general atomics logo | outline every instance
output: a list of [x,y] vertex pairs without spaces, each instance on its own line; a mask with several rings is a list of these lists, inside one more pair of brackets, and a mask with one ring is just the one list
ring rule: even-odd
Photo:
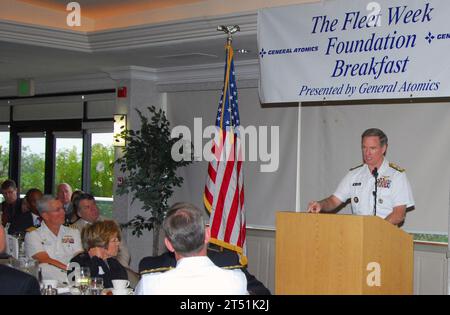
[[259,54],[261,57],[262,59],[266,53],[267,55],[267,52],[263,49],[265,48],[262,48]]
[[439,40],[450,39],[450,33],[441,33],[436,35],[436,36],[434,35],[430,32],[428,32],[427,37],[426,35],[425,40],[427,40],[429,44],[435,39]]
[[435,38],[430,31],[427,36],[424,38],[428,41],[429,45],[434,38]]
[[282,55],[298,53],[303,53],[314,52],[318,51],[318,46],[309,46],[307,47],[298,47],[288,48],[270,49],[266,51],[263,47],[260,51],[259,54],[262,60],[265,56]]

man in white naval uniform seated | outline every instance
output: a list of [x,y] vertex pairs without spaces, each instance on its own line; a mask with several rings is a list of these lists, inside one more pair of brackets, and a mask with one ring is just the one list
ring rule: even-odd
[[[404,170],[386,160],[385,156],[388,144],[388,138],[381,129],[372,128],[365,131],[362,135],[362,152],[364,164],[351,169],[342,180],[334,194],[322,200],[310,202],[308,206],[308,212],[318,213],[319,212],[328,212],[332,211],[350,199],[353,214],[362,215],[376,215],[395,225],[399,225],[404,221],[406,214],[406,209],[414,206],[414,201],[410,185]],[[377,183],[375,187],[375,179]]]
[[40,264],[43,279],[51,279],[58,280],[60,283],[67,282],[67,274],[66,269],[72,257],[82,251],[80,234],[78,230],[67,227],[63,225],[65,221],[65,212],[62,203],[58,200],[51,196],[47,195],[38,201],[38,210],[43,219],[43,221],[38,229],[27,233],[25,237],[25,252],[27,256],[37,260]]
[[156,294],[171,295],[248,295],[246,277],[240,269],[231,270],[223,269],[215,265],[207,256],[207,247],[210,237],[210,230],[205,225],[201,211],[192,206],[173,209],[168,212],[163,224],[165,235],[165,244],[169,251],[174,252],[177,263],[175,268],[163,273],[153,273],[143,275],[135,290],[137,295],[152,295]]

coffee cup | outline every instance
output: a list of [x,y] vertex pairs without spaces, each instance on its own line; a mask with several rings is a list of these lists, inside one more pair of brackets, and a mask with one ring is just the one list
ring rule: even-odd
[[125,289],[129,287],[130,283],[131,282],[127,280],[123,280],[115,279],[117,280],[112,280],[112,282],[114,289]]

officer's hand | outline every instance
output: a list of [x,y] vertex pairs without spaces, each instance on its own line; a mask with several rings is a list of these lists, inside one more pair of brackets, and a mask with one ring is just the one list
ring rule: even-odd
[[321,206],[319,202],[315,201],[311,201],[308,205],[308,207],[307,212],[312,213],[319,213],[321,210]]

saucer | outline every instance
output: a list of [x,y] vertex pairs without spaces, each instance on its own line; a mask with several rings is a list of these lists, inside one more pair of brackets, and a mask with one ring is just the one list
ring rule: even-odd
[[125,288],[123,289],[113,289],[110,291],[114,294],[112,295],[129,295],[133,294],[133,289],[129,288]]

